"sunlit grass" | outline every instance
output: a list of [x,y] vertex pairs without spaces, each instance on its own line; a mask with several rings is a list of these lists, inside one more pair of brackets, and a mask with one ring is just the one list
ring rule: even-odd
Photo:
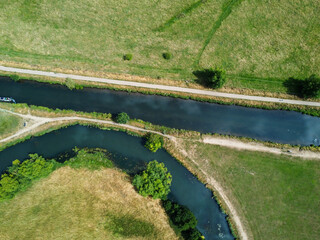
[[[206,144],[185,141],[183,147],[190,157],[198,164],[198,168],[193,168],[202,170],[215,179],[221,184],[240,215],[243,222],[248,228],[253,235],[253,239],[317,239],[320,233],[320,210],[319,206],[320,192],[320,162],[316,160],[303,160],[303,159],[258,152],[242,151]],[[188,160],[191,165],[195,164]]]

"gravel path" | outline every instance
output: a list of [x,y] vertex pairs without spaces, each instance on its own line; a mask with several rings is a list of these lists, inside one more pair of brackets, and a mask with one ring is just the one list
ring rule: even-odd
[[100,78],[85,76],[76,75],[51,72],[33,70],[17,68],[10,67],[0,66],[0,71],[4,71],[6,72],[27,74],[34,75],[51,77],[60,78],[68,78],[76,80],[105,83],[117,85],[130,86],[137,87],[170,91],[204,95],[218,97],[237,99],[246,100],[251,100],[255,101],[266,102],[283,103],[295,105],[302,105],[320,107],[320,102],[314,102],[298,100],[284,99],[268,97],[254,96],[237,94],[225,93],[215,91],[203,90],[188,88],[179,87],[163,85],[144,83],[129,81],[116,80],[112,79]]

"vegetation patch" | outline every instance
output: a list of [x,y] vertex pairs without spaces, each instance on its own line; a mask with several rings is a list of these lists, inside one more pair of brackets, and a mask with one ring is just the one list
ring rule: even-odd
[[130,119],[129,115],[127,113],[123,112],[122,112],[118,114],[117,115],[115,119],[116,122],[122,124],[126,124]]
[[318,206],[320,195],[320,162],[316,160],[305,160],[288,156],[258,152],[233,150],[229,148],[200,143],[196,143],[185,139],[179,147],[183,149],[187,155],[183,155],[186,162],[197,174],[203,181],[207,181],[209,186],[211,183],[209,178],[213,178],[221,184],[243,222],[248,230],[249,236],[252,234],[252,239],[284,239],[288,238],[293,239],[315,239],[320,232],[318,223],[320,214]]
[[162,136],[158,134],[149,133],[146,135],[146,139],[145,146],[146,148],[153,152],[156,152],[157,150],[162,148],[163,144],[163,138]]
[[198,79],[198,81],[201,85],[215,89],[220,88],[225,84],[226,80],[226,74],[225,70],[218,68],[212,69],[214,68],[209,68],[211,69],[206,69],[195,71],[194,74]]
[[139,193],[140,194],[145,197],[147,196],[151,196],[155,199],[166,199],[169,193],[172,180],[172,176],[164,165],[164,163],[159,163],[155,160],[148,163],[147,168],[140,174],[135,175],[133,180],[133,184],[136,188]]
[[42,157],[35,154],[30,154],[29,156],[30,158],[22,162],[21,164],[19,160],[13,161],[13,165],[7,170],[7,172],[1,175],[0,186],[0,201],[8,199],[13,198],[17,192],[24,190],[31,185],[32,181],[48,176],[57,166],[57,162],[53,160],[47,161]]
[[108,231],[112,232],[115,237],[131,238],[134,237],[152,237],[156,231],[155,227],[152,223],[138,219],[133,216],[127,215],[120,216],[109,213],[108,215],[107,213],[106,229],[108,229]]
[[18,130],[20,125],[22,125],[22,119],[19,117],[8,113],[2,112],[0,110],[0,136],[4,136],[8,134],[12,133]]
[[170,226],[165,212],[158,201],[148,198],[141,197],[133,188],[127,175],[114,169],[106,168],[92,171],[85,168],[73,169],[69,167],[62,167],[53,172],[50,176],[34,183],[28,190],[17,195],[14,199],[0,203],[0,239],[104,239],[125,239],[132,238],[144,240],[153,239],[157,240],[178,239]]
[[163,202],[163,206],[168,215],[169,215],[170,219],[174,225],[179,231],[181,233],[185,240],[199,240],[204,239],[204,237],[196,227],[198,221],[197,220],[193,213],[186,207],[178,204],[169,200],[164,200]]

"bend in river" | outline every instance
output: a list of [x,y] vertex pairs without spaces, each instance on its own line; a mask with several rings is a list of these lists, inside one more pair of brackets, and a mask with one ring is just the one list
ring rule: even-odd
[[186,206],[194,213],[198,220],[198,228],[208,240],[215,239],[235,239],[230,232],[228,224],[226,220],[226,215],[222,213],[220,208],[217,203],[212,197],[212,192],[185,168],[164,150],[159,150],[155,153],[152,153],[143,146],[141,138],[128,135],[122,132],[99,130],[101,129],[85,127],[77,125],[52,132],[39,137],[36,137],[6,149],[0,152],[0,173],[11,165],[13,160],[17,159],[22,160],[27,158],[29,153],[37,153],[47,158],[53,158],[62,153],[69,151],[76,146],[78,147],[101,148],[107,149],[111,153],[111,157],[117,167],[122,169],[128,172],[135,173],[146,163],[155,159],[164,163],[173,176],[171,191],[168,198]]
[[217,133],[248,137],[260,140],[303,145],[308,145],[312,144],[319,145],[320,133],[320,118],[310,116],[295,112],[275,110],[266,110],[228,105],[223,105],[152,95],[147,95],[102,89],[90,88],[86,88],[82,90],[69,90],[66,86],[48,84],[31,81],[24,81],[16,82],[4,77],[0,77],[0,96],[5,96],[12,97],[19,103],[25,103],[35,105],[45,106],[50,108],[71,109],[79,111],[113,113],[124,112],[128,113],[131,117],[140,119],[156,124],[181,129],[195,130],[204,133]]

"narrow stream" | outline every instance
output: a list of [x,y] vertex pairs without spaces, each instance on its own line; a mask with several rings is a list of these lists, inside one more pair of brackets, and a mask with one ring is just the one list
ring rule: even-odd
[[175,98],[107,90],[103,89],[86,88],[82,90],[70,90],[64,86],[26,81],[15,82],[5,77],[0,77],[0,96],[12,97],[19,103],[25,103],[44,106],[51,108],[70,109],[81,111],[90,112],[94,111],[99,112],[110,113],[127,112],[131,117],[141,119],[149,122],[174,128],[178,128],[198,131],[204,133],[218,133],[249,137],[265,141],[304,145],[308,145],[312,144],[319,145],[320,133],[320,118],[310,116],[295,112],[275,110],[266,110],[251,108],[215,104],[179,99]]
[[228,224],[226,220],[226,215],[222,213],[216,201],[212,198],[213,194],[184,167],[164,150],[159,150],[155,153],[151,152],[144,147],[141,138],[128,135],[122,132],[108,131],[76,125],[49,133],[39,137],[35,137],[24,142],[8,148],[0,152],[0,172],[4,171],[15,159],[23,160],[27,158],[29,153],[37,153],[47,158],[53,158],[62,153],[67,152],[76,147],[103,148],[108,150],[111,154],[111,157],[117,167],[122,169],[130,173],[135,173],[143,167],[145,163],[156,159],[160,162],[164,162],[173,177],[171,192],[168,198],[186,206],[194,213],[198,220],[198,228],[203,233],[207,240],[224,239],[228,240],[234,238],[230,232]]

